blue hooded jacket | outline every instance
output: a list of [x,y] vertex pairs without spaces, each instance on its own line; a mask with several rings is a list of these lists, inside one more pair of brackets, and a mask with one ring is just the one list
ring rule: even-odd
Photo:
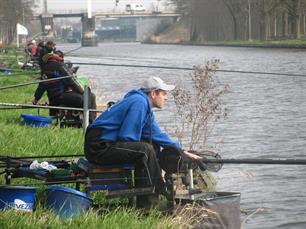
[[164,148],[167,147],[173,147],[180,148],[179,142],[174,142],[169,136],[161,131],[154,117],[147,94],[141,90],[133,90],[128,92],[123,99],[115,104],[103,113],[91,124],[90,128],[102,128],[103,132],[101,138],[103,140],[116,142],[117,141],[131,141],[138,142],[142,140],[148,140],[152,139],[152,142],[156,143]]

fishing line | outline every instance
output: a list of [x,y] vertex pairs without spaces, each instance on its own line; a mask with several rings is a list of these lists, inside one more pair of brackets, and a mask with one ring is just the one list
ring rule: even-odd
[[[98,63],[93,63],[75,62],[71,63],[73,64],[82,65],[99,66],[103,66],[122,67],[129,67],[144,68],[159,69],[178,70],[190,71],[194,70],[194,68],[165,66],[156,66],[152,65],[152,66],[147,65],[143,65],[123,64],[118,64]],[[306,77],[306,73],[305,75],[301,74],[287,73],[265,72],[253,71],[231,70],[217,69],[219,70],[214,70],[212,71],[229,73],[250,74],[269,75],[287,76]]]
[[[135,62],[139,61],[139,60],[143,62],[150,63],[162,62],[169,61],[169,59],[167,58],[163,58],[145,57],[133,57],[133,60],[131,57],[127,56],[122,56],[118,57],[114,56],[106,56],[90,55],[86,55],[86,58],[93,59],[91,58],[102,60],[102,59],[107,60],[121,60]],[[69,56],[73,57],[80,57],[84,58],[84,55],[76,54],[72,55]]]

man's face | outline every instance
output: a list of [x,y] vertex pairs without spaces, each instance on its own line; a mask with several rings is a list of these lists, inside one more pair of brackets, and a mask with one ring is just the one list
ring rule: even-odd
[[52,51],[54,49],[55,45],[51,43],[52,44],[47,44],[47,49],[48,51]]
[[156,90],[149,93],[153,107],[160,108],[160,109],[163,108],[163,107],[168,99],[167,94],[167,92],[163,90]]

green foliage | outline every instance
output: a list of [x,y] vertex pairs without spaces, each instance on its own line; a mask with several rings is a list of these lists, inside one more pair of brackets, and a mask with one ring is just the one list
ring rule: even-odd
[[99,211],[92,209],[86,214],[82,216],[71,218],[73,219],[66,219],[60,218],[49,211],[39,206],[38,206],[34,212],[26,212],[10,210],[1,212],[0,217],[0,228],[8,228],[23,229],[39,228],[43,229],[48,228],[53,229],[70,228],[87,229],[91,228],[93,229],[97,228],[112,229],[120,228],[131,229],[154,228],[171,228],[162,224],[163,220],[159,220],[161,216],[156,211],[152,211],[149,215],[144,216],[141,212],[134,209],[129,209],[119,208],[113,211],[104,212],[102,216]]

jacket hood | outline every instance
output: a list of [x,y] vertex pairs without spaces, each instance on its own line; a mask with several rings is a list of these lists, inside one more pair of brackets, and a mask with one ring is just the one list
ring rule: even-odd
[[124,97],[125,98],[130,97],[135,95],[139,95],[144,98],[147,102],[148,106],[148,113],[152,112],[152,110],[149,99],[147,93],[140,89],[136,90],[132,90],[127,93]]

